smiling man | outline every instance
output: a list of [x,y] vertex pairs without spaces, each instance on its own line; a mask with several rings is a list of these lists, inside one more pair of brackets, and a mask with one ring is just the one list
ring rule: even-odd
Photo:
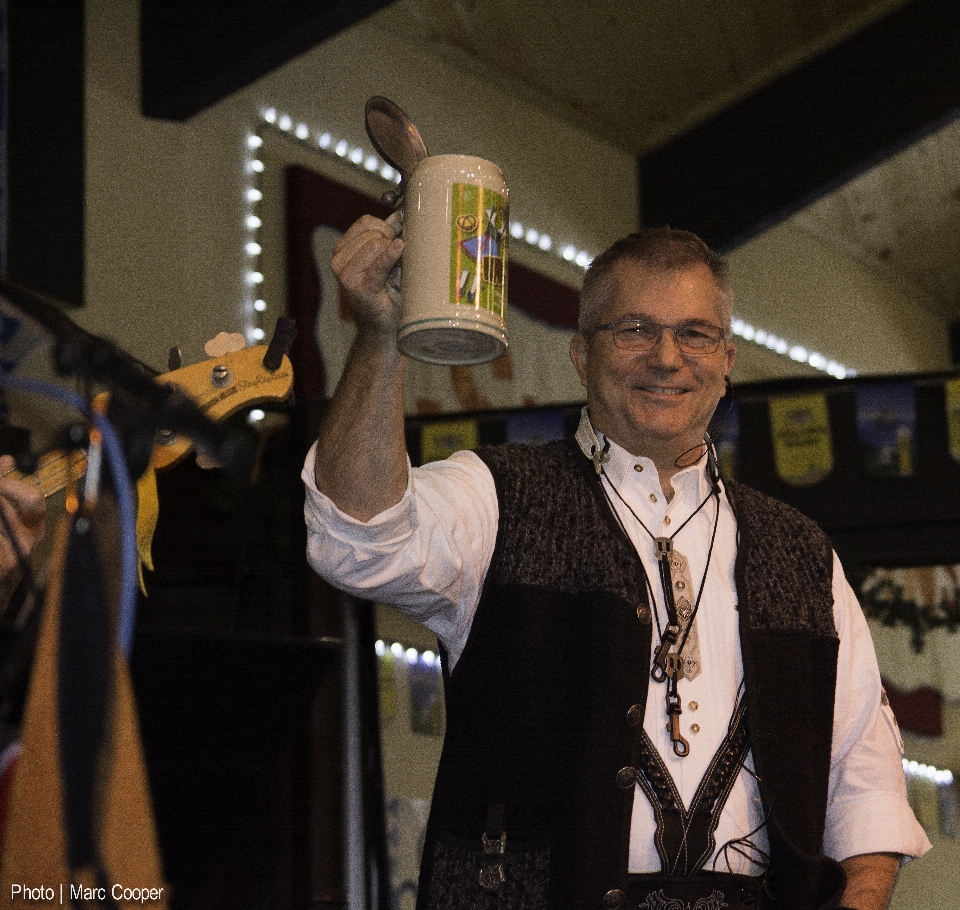
[[392,603],[437,634],[444,656],[447,728],[424,850],[418,907],[527,910],[697,908],[884,908],[900,861],[930,847],[907,804],[896,725],[883,694],[866,622],[825,535],[796,511],[721,476],[706,431],[736,357],[728,339],[732,297],[725,263],[692,234],[663,228],[630,235],[595,260],[584,278],[579,329],[569,348],[589,401],[575,438],[541,447],[492,446],[410,469],[403,436],[403,359],[395,346],[399,314],[385,283],[404,246],[387,223],[364,217],[336,244],[332,266],[357,320],[357,340],[304,470],[309,559],[321,576],[353,594]]

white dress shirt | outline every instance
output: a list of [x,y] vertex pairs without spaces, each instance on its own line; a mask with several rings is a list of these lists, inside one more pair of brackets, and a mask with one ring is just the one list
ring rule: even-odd
[[[322,577],[352,595],[393,605],[435,633],[448,652],[451,672],[464,649],[496,542],[498,503],[493,479],[486,465],[472,452],[459,452],[443,461],[410,470],[407,488],[400,502],[365,523],[349,518],[315,488],[312,449],[304,467],[309,562]],[[872,643],[863,613],[834,555],[833,593],[835,622],[840,641],[824,853],[837,860],[864,853],[891,852],[910,857],[923,855],[931,846],[907,803],[900,736],[891,710],[881,704],[881,685]],[[674,547],[688,557],[694,589],[706,578],[696,618],[702,670],[694,680],[681,679],[677,687],[683,708],[681,732],[690,744],[689,756],[675,756],[667,729],[663,684],[650,683],[644,727],[670,772],[685,805],[689,805],[713,755],[726,734],[742,677],[734,567],[737,541],[736,520],[725,496],[721,496],[718,518],[716,497],[711,499],[674,538]],[[674,495],[668,503],[651,460],[637,457],[611,442],[604,483],[608,496],[643,563],[654,593],[661,627],[665,622],[665,610],[651,535],[670,537],[710,493],[710,484],[701,464],[680,471],[671,478]],[[738,851],[723,849],[728,842],[746,837],[761,850],[768,849],[758,786],[746,769],[741,771],[724,809],[716,834],[716,854],[705,868],[756,875],[761,871]],[[645,795],[638,787],[633,804],[629,868],[631,872],[659,872],[660,864],[653,841],[654,814]],[[707,555],[716,520],[719,526],[708,567]]]

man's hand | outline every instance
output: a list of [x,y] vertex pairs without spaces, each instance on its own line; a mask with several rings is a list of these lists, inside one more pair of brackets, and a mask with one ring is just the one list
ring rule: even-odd
[[847,883],[840,905],[857,910],[887,910],[899,866],[899,856],[895,854],[878,853],[854,856],[840,862],[847,876]]
[[363,216],[351,226],[334,247],[331,267],[352,309],[360,334],[394,339],[400,322],[400,307],[387,288],[387,279],[403,252],[403,243],[392,223],[369,216]]
[[[5,578],[20,567],[18,555],[10,538],[10,531],[14,535],[19,551],[26,559],[44,534],[46,508],[44,495],[38,487],[26,481],[0,476],[0,507],[6,520],[0,523],[0,578]],[[0,475],[6,474],[14,468],[15,464],[11,456],[0,456]]]

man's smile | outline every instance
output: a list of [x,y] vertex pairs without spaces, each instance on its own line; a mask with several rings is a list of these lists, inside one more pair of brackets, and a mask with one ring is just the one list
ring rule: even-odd
[[674,387],[665,387],[655,386],[642,385],[638,386],[639,390],[652,394],[679,395],[686,393],[688,390],[684,388]]

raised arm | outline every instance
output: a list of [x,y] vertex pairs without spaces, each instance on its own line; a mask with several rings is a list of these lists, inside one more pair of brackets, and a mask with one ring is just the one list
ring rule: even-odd
[[353,224],[335,246],[331,266],[356,320],[357,335],[339,384],[321,424],[314,468],[317,488],[328,496],[344,513],[364,522],[400,501],[407,482],[403,392],[403,358],[396,345],[396,335],[400,319],[399,305],[390,295],[385,281],[402,254],[403,244],[390,223],[366,215]]

